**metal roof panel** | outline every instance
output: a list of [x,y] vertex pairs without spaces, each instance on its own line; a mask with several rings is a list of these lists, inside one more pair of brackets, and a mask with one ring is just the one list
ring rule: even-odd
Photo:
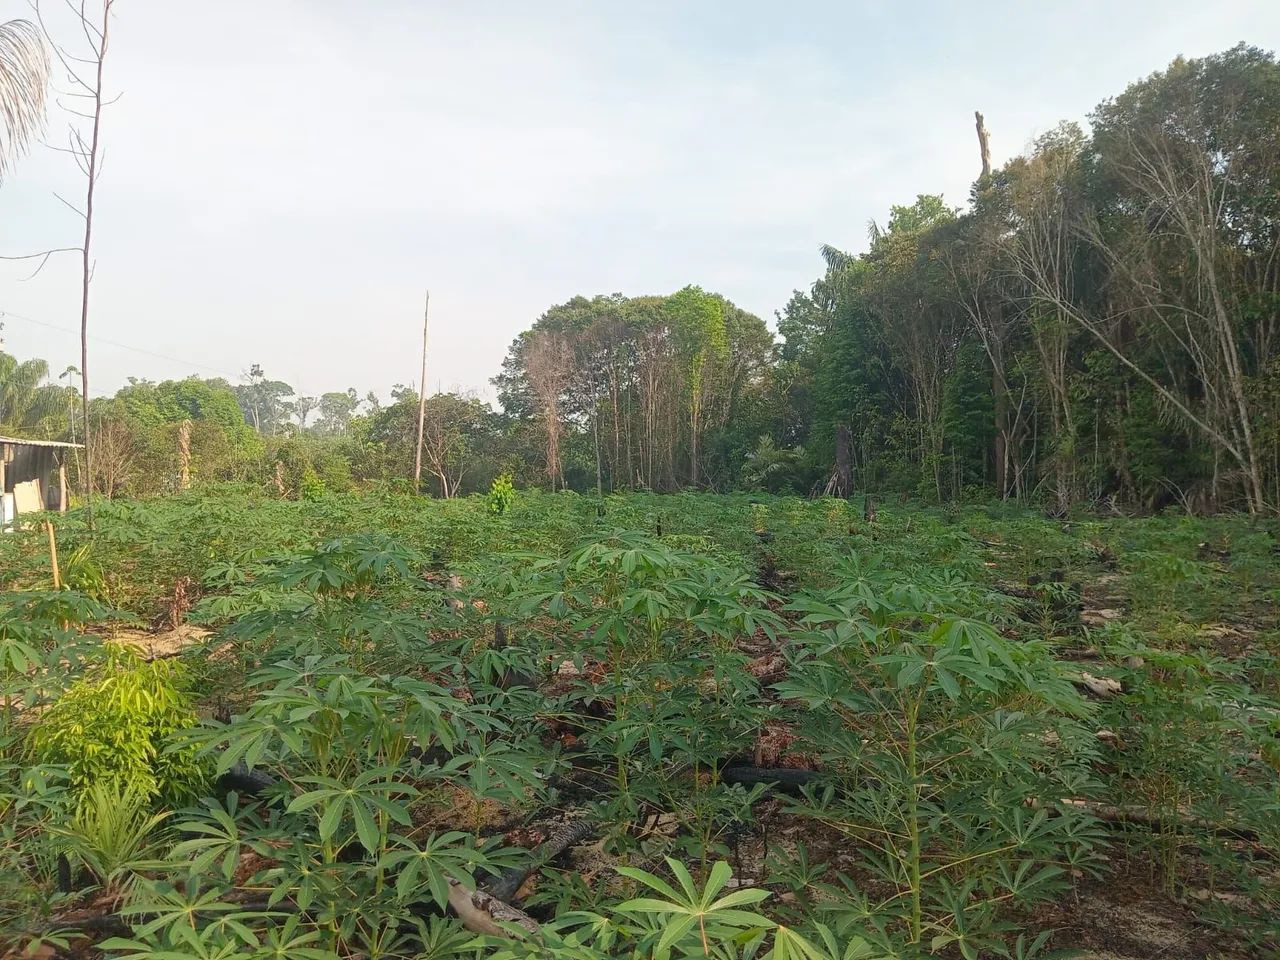
[[69,443],[65,442],[27,439],[12,437],[0,436],[0,444],[9,444],[41,447],[64,448],[83,448],[82,444]]

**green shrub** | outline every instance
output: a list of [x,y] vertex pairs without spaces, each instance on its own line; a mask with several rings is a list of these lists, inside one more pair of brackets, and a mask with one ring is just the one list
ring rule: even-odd
[[92,543],[84,543],[70,552],[62,564],[62,580],[70,589],[75,590],[96,601],[105,601],[110,593],[109,586],[104,570],[94,557]]
[[307,464],[300,481],[299,489],[301,500],[314,501],[323,498],[326,492],[326,485],[311,466]]
[[68,825],[54,829],[63,840],[65,852],[89,870],[107,895],[115,899],[130,891],[146,871],[164,868],[165,863],[160,857],[163,825],[171,814],[167,812],[152,813],[148,800],[135,785],[102,781],[91,785],[82,795],[79,805]]
[[205,780],[205,772],[197,760],[194,746],[178,746],[178,735],[197,723],[183,665],[173,660],[145,661],[122,645],[108,644],[106,659],[73,684],[42,716],[29,735],[29,749],[38,764],[66,765],[76,804],[84,803],[94,785],[111,784],[122,793],[132,790],[152,801],[180,802],[195,796]]
[[487,498],[487,504],[490,512],[499,515],[505,514],[513,505],[516,497],[512,475],[504,472],[493,480]]

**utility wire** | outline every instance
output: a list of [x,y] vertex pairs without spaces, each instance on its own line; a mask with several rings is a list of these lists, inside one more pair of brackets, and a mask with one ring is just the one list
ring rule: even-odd
[[[226,377],[238,378],[241,374],[234,374],[202,364],[164,354],[94,335],[90,335],[88,340],[156,358],[197,368]],[[0,321],[11,320],[22,321],[78,337],[79,331],[0,309]]]
[[[161,353],[91,334],[88,339],[91,341],[174,363],[217,374],[233,383],[243,378],[243,373],[233,373],[196,362]],[[81,336],[79,331],[8,311],[0,310],[0,322],[8,320],[18,320],[77,337]],[[297,395],[304,395],[307,391],[298,391]]]

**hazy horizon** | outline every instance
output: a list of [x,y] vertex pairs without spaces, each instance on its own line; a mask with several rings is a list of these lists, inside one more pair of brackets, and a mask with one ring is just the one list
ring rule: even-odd
[[[432,323],[428,385],[474,390],[487,399],[508,343],[550,306],[576,295],[668,293],[694,282],[767,319],[822,272],[821,244],[863,250],[868,222],[926,192],[962,207],[979,165],[972,111],[984,112],[996,165],[1021,152],[1032,138],[1065,119],[1083,122],[1094,105],[1180,56],[1201,56],[1243,41],[1270,49],[1280,37],[1280,4],[1164,2],[988,5],[979,17],[972,6],[816,3],[707,5],[593,3],[493,4],[480,11],[447,4],[373,0],[357,7],[328,1],[223,2],[214,16],[173,0],[119,0],[107,63],[106,86],[123,97],[104,116],[106,163],[99,187],[90,362],[94,395],[114,392],[128,377],[241,376],[253,363],[307,395],[353,387],[387,396],[392,385],[417,380],[423,292],[431,289]],[[32,264],[0,264],[0,319],[6,352],[48,360],[53,376],[78,360],[79,262],[63,254],[28,282]],[[78,223],[53,193],[75,200],[83,186],[69,158],[37,144],[0,186],[0,255],[78,243]],[[63,142],[66,118],[51,104],[46,140]],[[0,21],[29,15],[25,1],[0,0]]]

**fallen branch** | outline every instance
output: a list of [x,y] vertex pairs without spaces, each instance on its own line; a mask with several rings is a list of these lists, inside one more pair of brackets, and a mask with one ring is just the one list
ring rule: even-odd
[[1108,823],[1140,826],[1162,833],[1204,833],[1223,838],[1256,841],[1258,837],[1256,830],[1244,827],[1236,827],[1214,823],[1207,820],[1180,815],[1162,815],[1137,807],[1112,805],[1077,799],[1065,798],[1059,801],[1061,805],[1083,810]]

